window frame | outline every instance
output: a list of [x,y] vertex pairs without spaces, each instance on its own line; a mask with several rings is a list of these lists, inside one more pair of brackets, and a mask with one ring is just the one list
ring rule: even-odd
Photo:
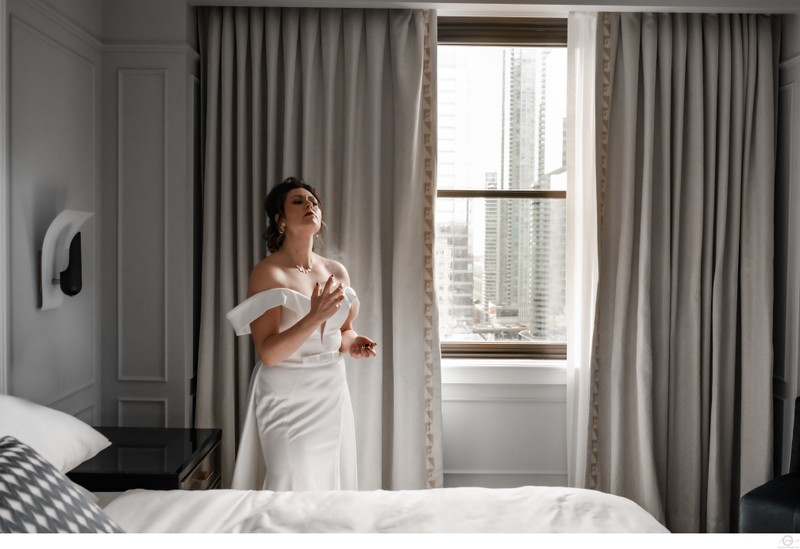
[[[472,17],[449,16],[437,18],[437,45],[535,47],[567,47],[567,18],[550,18]],[[446,341],[440,343],[441,356],[446,359],[455,358],[554,360],[567,359],[567,343],[515,342],[458,342]],[[436,199],[443,198],[561,199],[566,200],[566,192],[561,190],[441,189],[437,188]]]

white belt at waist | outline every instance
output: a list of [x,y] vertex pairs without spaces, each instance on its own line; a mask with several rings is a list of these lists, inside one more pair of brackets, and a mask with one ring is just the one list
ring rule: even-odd
[[281,366],[293,368],[305,366],[309,367],[325,365],[337,362],[340,358],[343,355],[338,351],[325,352],[325,353],[302,356],[292,356],[277,364],[271,367],[281,368]]
[[337,361],[341,357],[341,353],[338,350],[319,354],[311,355],[302,357],[302,363],[305,365],[323,364]]

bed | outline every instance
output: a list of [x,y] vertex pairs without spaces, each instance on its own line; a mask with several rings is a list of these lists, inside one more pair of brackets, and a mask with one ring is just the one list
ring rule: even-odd
[[126,492],[111,502],[103,511],[126,532],[227,532],[292,533],[377,532],[454,533],[471,532],[490,533],[547,532],[551,533],[616,532],[667,532],[654,518],[630,500],[595,491],[556,487],[523,487],[510,489],[462,488],[396,491],[281,492],[225,490],[201,491],[158,491],[136,490]]
[[526,532],[571,533],[667,533],[666,529],[641,507],[627,499],[595,491],[561,487],[524,487],[508,489],[462,488],[392,491],[282,492],[231,490],[187,491],[130,490],[117,495],[107,504],[68,479],[64,474],[110,444],[102,434],[69,415],[13,397],[0,394],[0,532],[200,533],[204,532],[295,533],[372,532],[454,533],[469,532],[494,533]]

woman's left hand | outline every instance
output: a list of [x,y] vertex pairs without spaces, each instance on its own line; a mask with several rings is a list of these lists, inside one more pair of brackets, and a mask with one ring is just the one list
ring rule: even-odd
[[350,347],[350,356],[357,359],[375,357],[376,353],[373,348],[377,346],[377,343],[364,336],[357,336],[353,341]]

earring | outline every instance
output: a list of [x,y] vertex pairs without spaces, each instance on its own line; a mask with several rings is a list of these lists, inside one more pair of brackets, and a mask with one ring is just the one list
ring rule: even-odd
[[284,234],[285,230],[285,223],[281,223],[279,226],[278,230],[280,234]]

